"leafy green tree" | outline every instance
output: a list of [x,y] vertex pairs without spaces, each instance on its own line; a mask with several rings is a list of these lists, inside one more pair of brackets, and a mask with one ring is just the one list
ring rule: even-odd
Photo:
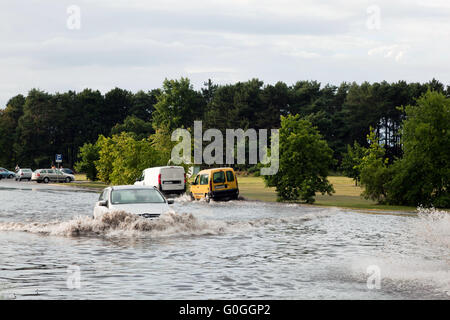
[[95,162],[99,160],[99,148],[96,144],[86,143],[80,149],[78,156],[81,159],[75,165],[75,171],[82,172],[86,174],[87,179],[93,181],[97,180],[97,170],[95,164]]
[[97,177],[103,182],[107,183],[111,183],[111,179],[110,177],[113,171],[113,167],[114,157],[117,154],[114,152],[116,141],[111,138],[100,135],[96,143],[97,149],[98,147],[99,159],[94,162],[97,170]]
[[0,162],[4,166],[12,168],[17,164],[18,160],[17,145],[16,146],[17,136],[17,128],[18,122],[23,113],[23,108],[25,101],[25,97],[22,95],[17,95],[9,100],[5,109],[0,111],[0,151]]
[[152,114],[154,110],[154,107],[157,102],[157,96],[161,94],[161,89],[155,89],[147,92],[139,91],[132,96],[132,101],[130,109],[128,115],[134,116],[147,122],[152,120]]
[[236,126],[237,121],[235,120],[234,111],[234,98],[236,90],[235,85],[228,85],[219,86],[215,92],[214,96],[212,98],[209,102],[206,110],[204,116],[205,121],[204,125],[208,128],[215,128],[220,130],[224,133],[226,128],[239,128],[239,126]]
[[120,134],[107,138],[100,136],[96,146],[99,148],[99,159],[95,162],[99,178],[104,182],[114,184],[132,184],[144,169],[150,167],[162,165],[167,163],[168,159],[165,158],[163,154],[154,148],[148,139],[136,140],[129,133],[123,132]]
[[347,145],[347,151],[342,157],[341,169],[345,176],[352,178],[355,182],[356,187],[360,179],[360,166],[363,158],[365,154],[366,149],[361,146],[355,141],[353,146]]
[[388,191],[388,201],[391,203],[409,205],[433,205],[437,207],[450,207],[450,99],[440,92],[429,91],[416,101],[418,104],[414,106],[410,105],[405,108],[406,116],[402,128],[402,141],[404,149],[404,156],[396,161],[392,167],[393,178],[386,183]]
[[76,100],[71,111],[68,115],[68,121],[70,128],[74,135],[73,142],[74,140],[74,145],[80,147],[86,142],[93,143],[97,141],[99,134],[105,135],[110,133],[111,127],[104,121],[104,115],[110,111],[106,109],[104,96],[97,90],[85,89],[76,95]]
[[111,135],[119,134],[122,132],[127,132],[133,135],[135,139],[139,140],[147,138],[154,132],[154,130],[151,122],[147,122],[135,116],[128,116],[122,124],[116,124],[111,130]]
[[202,94],[204,99],[206,102],[207,103],[211,102],[212,98],[214,97],[215,93],[219,86],[218,85],[213,83],[211,79],[207,79],[209,80],[206,82],[204,82],[204,88],[201,89]]
[[120,135],[112,137],[117,140],[114,151],[113,171],[111,175],[111,182],[114,184],[131,184],[139,177],[143,169],[156,166],[162,165],[166,163],[168,159],[163,159],[161,154],[155,149],[147,139],[138,140],[134,140],[132,136],[123,133]]
[[177,128],[189,128],[193,126],[194,120],[202,120],[205,104],[202,94],[194,90],[188,78],[182,78],[179,80],[165,80],[162,89],[161,94],[157,96],[157,102],[155,105],[155,109],[153,112],[153,124],[156,132],[162,126],[167,127],[170,133]]
[[16,149],[19,155],[18,161],[22,166],[37,167],[49,167],[54,159],[56,137],[58,132],[59,122],[57,114],[51,103],[52,97],[50,94],[39,90],[33,89],[27,95],[23,109],[23,114],[18,121]]
[[121,89],[116,87],[105,94],[105,103],[103,107],[102,121],[106,127],[105,129],[106,133],[109,133],[109,130],[115,125],[124,121],[127,116],[128,116],[133,105],[133,94],[129,91]]
[[387,193],[386,182],[391,178],[391,171],[388,167],[388,160],[385,156],[385,150],[382,145],[380,145],[373,128],[370,128],[370,132],[367,137],[369,148],[366,150],[358,169],[360,170],[361,184],[365,188],[362,194],[366,199],[371,199],[382,203],[386,202]]
[[277,174],[269,176],[264,176],[267,185],[276,188],[279,200],[300,200],[309,203],[314,203],[316,192],[331,194],[334,190],[327,178],[329,168],[333,163],[332,157],[333,153],[315,127],[307,120],[301,119],[300,115],[291,116],[281,117],[280,142],[280,153],[279,170]]

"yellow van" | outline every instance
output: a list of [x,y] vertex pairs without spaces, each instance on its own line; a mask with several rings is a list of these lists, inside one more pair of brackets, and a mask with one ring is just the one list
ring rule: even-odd
[[215,168],[200,171],[197,175],[190,187],[191,194],[191,198],[197,200],[205,198],[208,203],[212,199],[216,200],[228,198],[233,200],[237,199],[239,194],[238,183],[236,175],[232,168]]

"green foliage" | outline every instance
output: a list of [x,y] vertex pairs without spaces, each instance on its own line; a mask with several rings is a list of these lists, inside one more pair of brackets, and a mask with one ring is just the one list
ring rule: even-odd
[[[80,92],[48,93],[33,88],[26,97],[19,95],[9,100],[5,109],[0,111],[0,165],[13,168],[17,164],[34,168],[50,166],[57,152],[64,155],[63,167],[72,167],[78,159],[79,149],[86,143],[95,144],[99,136],[131,132],[138,141],[156,132],[152,140],[154,148],[167,150],[171,147],[170,136],[173,130],[180,127],[191,128],[194,120],[203,120],[203,128],[216,128],[225,133],[226,128],[235,129],[240,128],[271,129],[280,127],[280,115],[299,115],[306,118],[315,126],[334,152],[336,169],[347,149],[347,145],[353,145],[355,140],[363,147],[368,147],[366,136],[371,125],[377,137],[384,146],[385,156],[391,161],[402,156],[402,146],[400,142],[400,126],[406,115],[406,109],[397,107],[416,104],[414,100],[430,89],[450,95],[450,89],[434,79],[428,83],[384,82],[355,84],[343,83],[339,86],[323,85],[316,81],[299,81],[292,85],[281,82],[271,85],[257,79],[225,85],[216,85],[210,79],[201,90],[194,90],[188,78],[183,78],[176,80],[166,80],[161,88],[133,93],[116,87],[103,95],[99,90],[86,89]],[[250,165],[240,165],[241,170],[247,170]]]
[[153,127],[151,122],[147,122],[133,115],[127,117],[122,124],[116,124],[111,130],[111,135],[119,134],[122,132],[127,132],[133,135],[134,138],[138,140],[147,138],[154,132]]
[[100,180],[106,183],[110,183],[115,185],[122,184],[132,184],[141,173],[143,169],[150,167],[164,165],[167,161],[163,154],[154,148],[148,139],[135,140],[131,134],[123,132],[121,134],[108,137],[100,136],[97,142],[99,150],[99,159],[95,162]]
[[0,162],[3,166],[12,168],[15,167],[18,157],[16,141],[17,141],[17,128],[18,122],[20,118],[23,114],[23,106],[25,102],[25,98],[21,95],[17,95],[9,100],[5,109],[0,111]]
[[277,174],[270,176],[264,176],[267,185],[276,188],[279,200],[301,200],[310,203],[314,202],[315,193],[318,192],[330,194],[334,191],[332,186],[327,179],[328,171],[333,162],[332,156],[333,152],[328,146],[316,128],[307,120],[301,119],[300,115],[293,116],[281,117],[280,142],[280,153],[279,170]]
[[365,189],[362,194],[367,199],[371,199],[379,202],[380,203],[385,203],[387,194],[385,183],[390,179],[390,171],[387,165],[389,160],[385,158],[385,150],[379,143],[374,131],[371,127],[367,139],[370,147],[366,149],[364,157],[363,157],[359,166],[361,182]]
[[188,78],[182,78],[179,80],[164,80],[163,87],[161,93],[157,97],[157,102],[154,107],[153,116],[153,125],[156,131],[163,126],[168,129],[170,133],[177,128],[187,128],[193,125],[194,120],[201,119],[203,115],[205,104],[202,94],[194,90]]
[[111,138],[100,135],[96,143],[96,145],[98,148],[99,155],[99,159],[95,161],[95,165],[97,170],[97,176],[99,179],[101,181],[109,184],[111,181],[110,177],[112,173],[113,169],[113,161],[115,160],[113,157],[116,142]]
[[355,141],[353,146],[347,145],[347,151],[342,157],[341,169],[345,176],[352,178],[355,182],[356,186],[360,180],[360,166],[366,150],[365,148],[361,146]]
[[402,124],[401,130],[404,156],[394,161],[392,165],[388,166],[389,160],[386,156],[384,148],[379,143],[372,129],[368,138],[371,146],[367,151],[360,166],[361,170],[361,182],[365,188],[363,195],[380,203],[394,204],[415,206],[419,205],[441,207],[450,207],[450,99],[445,97],[442,93],[429,91],[417,100],[417,106],[408,105],[404,110],[406,117]]
[[93,181],[97,180],[97,170],[94,162],[99,160],[99,148],[96,144],[86,143],[80,149],[78,156],[80,160],[75,165],[75,171],[82,172],[86,174],[87,179]]
[[437,92],[429,91],[417,100],[417,106],[409,106],[405,107],[406,117],[402,129],[402,140],[404,148],[404,156],[396,161],[392,167],[394,174],[393,180],[386,182],[389,193],[388,202],[397,204],[433,206],[450,208],[450,99]]
[[20,154],[18,161],[21,167],[33,166],[34,167],[50,167],[56,153],[55,144],[60,143],[57,133],[61,123],[60,115],[52,109],[52,96],[45,92],[34,89],[28,93],[23,108],[23,114],[18,121],[17,130],[16,150]]

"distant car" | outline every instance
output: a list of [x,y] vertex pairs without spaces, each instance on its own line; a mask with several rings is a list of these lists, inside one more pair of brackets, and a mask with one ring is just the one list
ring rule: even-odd
[[145,186],[124,185],[120,186],[114,186],[105,188],[101,194],[98,201],[95,206],[93,214],[95,219],[107,213],[110,213],[116,211],[123,211],[129,213],[138,215],[147,218],[157,218],[162,214],[170,211],[168,204],[172,204],[174,201],[170,199],[168,201],[159,190],[154,187]]
[[60,168],[59,170],[64,173],[72,175],[74,175],[74,174],[73,170],[66,168]]
[[20,170],[16,173],[15,178],[16,181],[28,180],[29,181],[31,180],[33,171],[32,170],[28,168],[23,168],[25,169],[18,169]]
[[15,172],[10,171],[4,168],[0,167],[0,174],[1,178],[6,178],[10,179],[15,177]]
[[57,169],[39,169],[34,171],[32,175],[31,180],[39,183],[44,182],[44,183],[55,182],[64,182],[69,183],[76,180],[74,175],[67,174]]

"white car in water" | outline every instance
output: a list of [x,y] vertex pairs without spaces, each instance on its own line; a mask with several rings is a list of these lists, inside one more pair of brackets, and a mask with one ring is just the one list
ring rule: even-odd
[[124,185],[120,186],[113,186],[104,189],[99,198],[99,200],[96,204],[93,212],[94,218],[98,218],[106,213],[122,211],[133,214],[136,214],[146,218],[157,218],[162,214],[170,211],[169,205],[175,202],[171,199],[167,200],[160,191],[153,187],[143,186]]

